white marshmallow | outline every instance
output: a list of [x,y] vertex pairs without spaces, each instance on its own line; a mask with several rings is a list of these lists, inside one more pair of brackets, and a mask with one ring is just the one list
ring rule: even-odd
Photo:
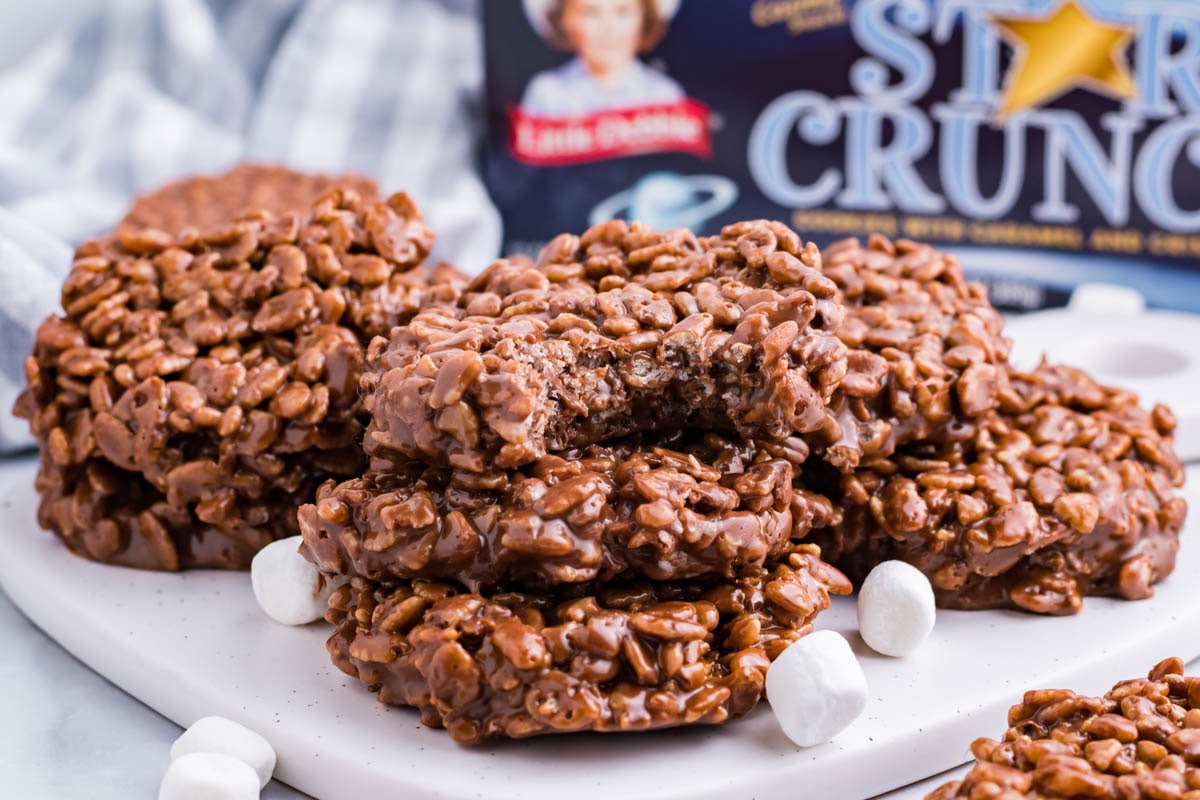
[[158,800],[258,800],[260,796],[258,777],[253,769],[243,762],[231,756],[218,753],[189,753],[173,761],[168,768],[160,785]]
[[273,542],[265,547],[253,558],[251,566],[251,580],[255,598],[262,609],[273,619],[285,625],[302,625],[320,619],[326,611],[329,596],[344,580],[325,577],[322,584],[322,576],[314,566],[299,554],[298,549],[303,537],[295,536]]
[[903,656],[912,653],[927,639],[935,624],[936,612],[934,594],[928,578],[918,569],[907,563],[897,560],[881,562],[871,571],[861,585],[858,596],[858,618],[860,634],[868,646],[880,653],[892,656]]
[[216,716],[209,716],[199,720],[187,729],[171,746],[170,755],[173,761],[189,753],[217,753],[227,755],[238,759],[256,771],[260,787],[265,787],[270,780],[276,764],[276,754],[267,740],[257,733],[231,720]]
[[811,633],[792,644],[770,665],[766,678],[766,688],[769,704],[785,734],[798,746],[807,747],[827,742],[853,722],[866,706],[868,688],[864,673],[845,638],[833,631],[823,630]]

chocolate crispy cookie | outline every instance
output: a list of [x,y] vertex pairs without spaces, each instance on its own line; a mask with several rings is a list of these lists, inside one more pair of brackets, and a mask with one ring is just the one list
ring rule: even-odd
[[563,235],[548,244],[535,264],[523,259],[502,259],[473,281],[456,305],[430,309],[370,348],[364,390],[372,419],[363,443],[368,455],[427,460],[473,471],[517,467],[550,453],[639,432],[693,426],[734,431],[751,438],[781,439],[828,425],[825,404],[845,372],[844,347],[835,335],[842,315],[835,285],[820,273],[817,249],[778,223],[744,223],[714,252],[685,230],[659,231],[615,220],[595,227],[580,236]]
[[374,182],[365,176],[349,175],[332,176],[298,171],[281,166],[250,163],[242,163],[220,175],[196,176],[170,183],[153,192],[137,198],[117,227],[159,229],[176,235],[188,227],[205,230],[223,225],[251,211],[263,211],[276,216],[290,212],[304,213],[329,187],[340,186],[370,200],[379,200],[379,191]]
[[844,511],[844,519],[831,529],[815,531],[811,538],[832,562],[857,580],[882,560],[897,558],[913,563],[930,577],[940,606],[955,608],[1015,607],[1040,613],[1069,614],[1080,610],[1083,595],[1110,595],[1133,599],[1150,596],[1153,584],[1172,572],[1187,503],[1174,493],[1184,474],[1170,444],[1175,421],[1164,406],[1145,411],[1131,393],[1100,386],[1078,370],[1044,365],[1029,374],[1013,372],[996,398],[997,408],[977,420],[959,419],[956,435],[907,444],[887,459],[844,475],[810,465],[804,477],[818,492],[823,488]]
[[1102,697],[1083,696],[1068,690],[1041,690],[1026,692],[1022,702],[1009,710],[1008,729],[1001,741],[979,738],[970,747],[977,761],[963,779],[950,782],[931,793],[926,800],[975,800],[1073,800],[1080,797],[1101,800],[1163,799],[1184,800],[1200,797],[1200,678],[1185,675],[1182,660],[1172,657],[1157,664],[1144,679],[1121,681]]
[[848,372],[829,402],[831,424],[816,448],[821,459],[844,471],[888,457],[908,442],[936,441],[957,435],[960,427],[993,411],[1006,378],[1009,342],[1003,335],[1003,319],[988,301],[984,286],[967,280],[958,259],[911,240],[893,241],[873,235],[865,247],[853,239],[839,242],[822,251],[822,271],[838,285],[847,316],[837,332],[848,348]]
[[409,463],[319,488],[315,504],[301,506],[298,523],[305,538],[305,555],[325,573],[349,575],[385,582],[408,579],[454,580],[474,591],[498,591],[523,587],[542,591],[555,585],[646,577],[661,581],[715,575],[730,578],[783,555],[792,536],[831,523],[835,510],[826,498],[793,486],[793,465],[756,447],[709,434],[661,442],[624,441],[546,455],[520,469],[478,473]]
[[515,738],[576,731],[625,732],[694,724],[718,724],[747,713],[761,699],[768,665],[788,644],[809,632],[815,615],[829,606],[829,593],[848,594],[850,587],[844,576],[821,561],[813,547],[801,546],[771,570],[755,570],[736,580],[625,584],[552,596],[507,593],[490,596],[457,593],[450,585],[420,582],[383,586],[356,578],[333,594],[327,618],[337,626],[327,645],[335,664],[370,687],[384,703],[419,707],[424,724],[445,728],[456,741],[473,744],[492,737]]
[[256,550],[274,538],[295,533],[296,497],[310,497],[326,477],[352,474],[362,469],[358,390],[364,341],[406,319],[422,305],[455,295],[453,270],[421,266],[433,239],[415,206],[402,194],[381,203],[335,188],[303,215],[259,213],[208,232],[171,236],[158,231],[130,229],[80,246],[61,295],[65,314],[50,317],[42,324],[26,366],[28,385],[15,410],[30,422],[41,452],[39,521],[77,553],[98,560],[146,568],[245,567]]

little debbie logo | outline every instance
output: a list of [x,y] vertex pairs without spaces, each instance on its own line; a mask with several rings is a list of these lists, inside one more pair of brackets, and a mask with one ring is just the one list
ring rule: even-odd
[[709,109],[703,104],[689,98],[676,103],[606,111],[578,117],[545,118],[528,115],[518,107],[510,109],[510,148],[515,157],[530,165],[555,166],[601,160],[643,153],[668,151],[687,152],[707,159],[711,152],[709,133]]
[[[1029,2],[1029,13],[1014,13],[1011,0],[863,0],[853,5],[849,22],[854,39],[865,55],[853,64],[849,78],[852,94],[835,98],[810,89],[788,92],[772,100],[756,119],[748,143],[748,167],[757,186],[770,200],[795,209],[824,207],[856,212],[892,211],[918,215],[955,215],[975,221],[1024,216],[1038,224],[1069,224],[1098,216],[1109,227],[1127,226],[1136,211],[1157,227],[1179,233],[1200,232],[1200,208],[1186,206],[1176,194],[1181,169],[1194,185],[1200,165],[1200,3],[1154,0],[1136,3]],[[962,77],[944,100],[922,104],[934,83],[938,51],[954,41],[962,46]],[[788,156],[794,147],[840,145],[843,160],[810,174],[792,174]],[[1059,107],[1061,98],[1080,89],[1097,97],[1106,108],[1087,116],[1077,108]],[[983,160],[999,164],[998,178],[984,187],[979,167]],[[1020,203],[1034,197],[1024,215]]]

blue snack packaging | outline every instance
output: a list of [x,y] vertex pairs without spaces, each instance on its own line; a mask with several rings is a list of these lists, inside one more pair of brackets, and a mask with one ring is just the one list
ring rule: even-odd
[[1200,312],[1200,2],[1189,0],[503,0],[483,4],[487,116],[484,167],[489,190],[504,219],[506,252],[535,252],[552,236],[610,218],[638,219],[657,227],[685,226],[707,234],[736,219],[779,218],[818,244],[875,233],[933,242],[957,254],[972,275],[987,282],[997,305],[1020,310],[1062,305],[1079,282],[1122,283],[1140,290],[1150,305]]

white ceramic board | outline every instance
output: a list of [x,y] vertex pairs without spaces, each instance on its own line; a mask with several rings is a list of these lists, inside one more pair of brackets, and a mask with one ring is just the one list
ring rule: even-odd
[[[1067,686],[1091,692],[1104,690],[1116,680],[1141,673],[1162,656],[1200,656],[1200,607],[1193,590],[1200,571],[1200,547],[1184,546],[1176,573],[1150,600],[1134,603],[1092,598],[1076,618],[1045,618],[1012,612],[941,612],[930,642],[912,658],[892,659],[870,653],[855,633],[854,602],[843,599],[817,623],[846,633],[859,655],[872,689],[867,712],[831,744],[798,750],[783,736],[766,707],[726,727],[623,736],[583,734],[468,748],[457,746],[443,733],[422,728],[414,711],[382,707],[362,686],[331,667],[322,644],[328,630],[321,624],[291,629],[273,623],[257,610],[246,574],[209,572],[156,575],[76,559],[35,523],[32,462],[21,469],[0,501],[0,584],[35,623],[99,672],[182,726],[211,713],[235,719],[267,736],[279,753],[278,778],[324,800],[343,800],[371,796],[417,800],[473,798],[671,800],[722,798],[857,800],[920,780],[965,761],[972,738],[1001,733],[1007,709],[1025,688]],[[1200,470],[1191,470],[1188,494],[1194,508],[1200,508]]]
[[[955,768],[923,780],[895,790],[879,797],[874,800],[924,800],[932,792],[948,782],[961,779],[970,769],[970,763]],[[999,730],[991,734],[991,738],[997,738],[1003,732]]]

